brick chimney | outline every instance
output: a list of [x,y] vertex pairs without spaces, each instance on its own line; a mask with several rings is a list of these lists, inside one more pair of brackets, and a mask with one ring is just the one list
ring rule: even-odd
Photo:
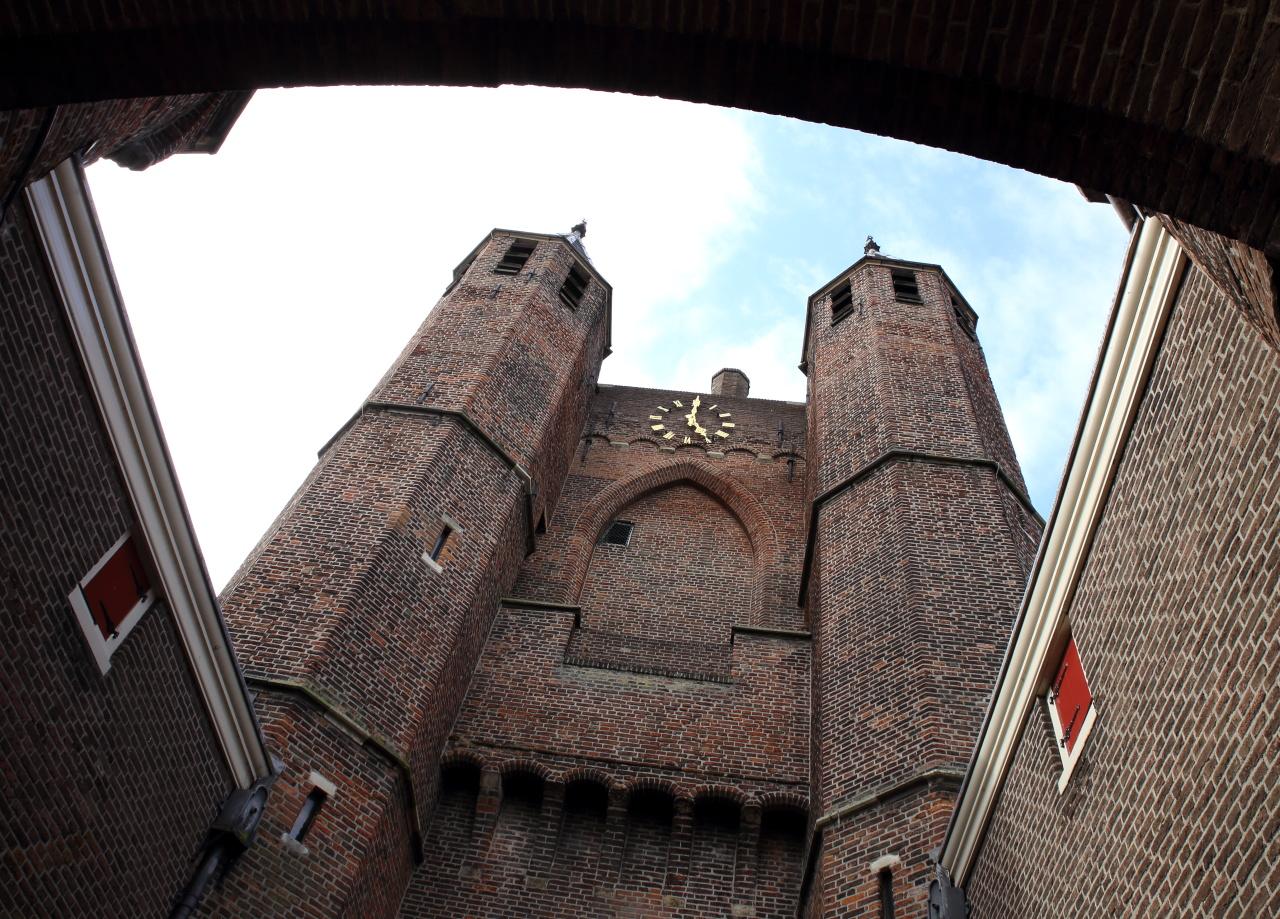
[[724,368],[713,375],[710,390],[711,394],[735,397],[746,398],[749,392],[749,379],[742,371],[731,368]]

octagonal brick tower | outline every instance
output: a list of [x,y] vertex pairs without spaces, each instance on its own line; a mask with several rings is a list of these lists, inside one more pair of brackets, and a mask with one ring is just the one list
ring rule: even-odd
[[267,736],[284,765],[256,844],[214,898],[212,914],[242,916],[392,916],[417,858],[439,775],[438,761],[502,595],[508,590],[544,516],[550,516],[581,432],[609,337],[610,289],[587,259],[579,227],[565,237],[493,230],[455,271],[453,282],[365,404],[323,450],[314,470],[227,588],[221,600]]
[[809,298],[803,368],[808,376],[809,531],[801,593],[814,633],[812,797],[814,833],[805,885],[806,915],[828,917],[882,916],[892,896],[897,915],[923,915],[932,870],[927,854],[940,842],[997,671],[1042,526],[1030,503],[976,335],[976,316],[941,267],[884,257],[869,239],[865,256]]

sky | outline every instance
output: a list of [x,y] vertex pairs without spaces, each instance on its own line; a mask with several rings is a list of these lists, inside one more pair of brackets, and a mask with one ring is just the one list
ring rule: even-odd
[[587,218],[590,257],[614,288],[613,345],[601,381],[699,392],[724,365],[747,372],[753,397],[803,401],[805,381],[798,368],[807,296],[861,256],[865,236],[873,234],[885,255],[941,264],[979,315],[978,332],[1035,506],[1048,517],[1122,266],[1128,233],[1109,206],[1087,203],[1071,185],[949,152],[791,119],[651,98],[531,87],[488,88],[341,88],[258,91],[217,155],[178,155],[138,174],[102,160],[88,169],[91,189],[178,476],[215,586],[222,587],[314,465],[317,451],[360,405],[448,284],[452,270],[493,226],[553,234]]

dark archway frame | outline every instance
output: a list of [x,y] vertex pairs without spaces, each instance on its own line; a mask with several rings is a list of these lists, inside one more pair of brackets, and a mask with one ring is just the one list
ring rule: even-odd
[[[981,157],[1106,192],[1280,256],[1280,65],[1272,3],[1248,0],[1242,9],[1219,11],[1210,3],[1193,12],[1158,2],[1070,3],[902,3],[736,0],[662,0],[627,2],[416,2],[396,0],[358,4],[321,4],[276,0],[247,4],[197,0],[112,15],[96,5],[31,4],[0,21],[0,110],[106,99],[284,86],[362,83],[477,85],[524,83],[609,90],[733,106],[864,130]],[[575,150],[590,151],[590,134],[565,135]]]

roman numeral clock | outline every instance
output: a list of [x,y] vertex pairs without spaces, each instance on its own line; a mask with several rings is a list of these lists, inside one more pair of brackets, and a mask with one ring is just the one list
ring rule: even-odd
[[718,404],[702,408],[700,396],[695,396],[687,408],[681,399],[670,399],[670,407],[662,405],[657,406],[656,413],[649,416],[651,430],[667,441],[689,444],[699,440],[709,443],[717,443],[729,438],[735,426],[730,412],[718,412]]

